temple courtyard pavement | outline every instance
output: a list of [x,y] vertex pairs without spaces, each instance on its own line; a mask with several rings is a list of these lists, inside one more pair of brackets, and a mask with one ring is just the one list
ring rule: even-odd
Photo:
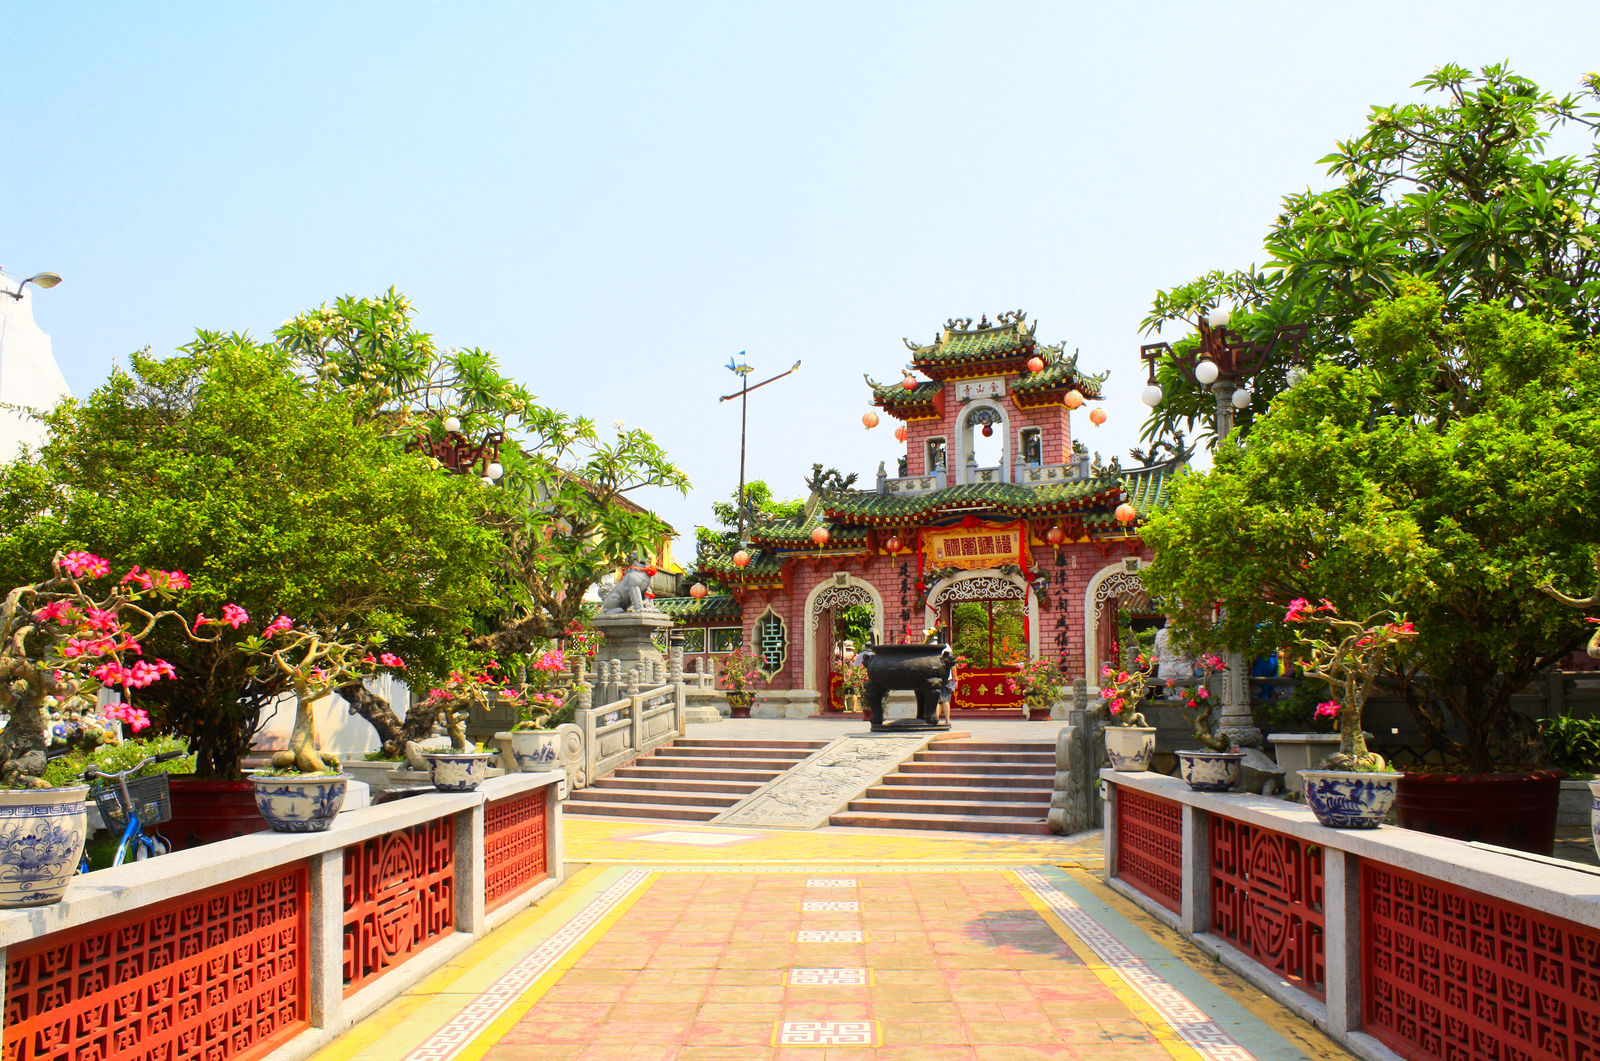
[[[567,816],[564,827],[569,878],[561,887],[314,1056],[325,1061],[568,1059],[650,1061],[892,1058],[921,1060],[1054,1058],[1234,1061],[1350,1057],[1331,1040],[1109,889],[1100,880],[1102,841],[1098,831],[1058,838],[833,828],[793,831]],[[692,728],[704,735],[770,735],[848,723],[754,721]],[[1054,736],[1055,724],[956,723],[975,737]]]

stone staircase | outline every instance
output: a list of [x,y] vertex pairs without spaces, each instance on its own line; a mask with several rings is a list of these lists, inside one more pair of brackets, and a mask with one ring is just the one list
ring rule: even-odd
[[593,782],[588,788],[574,791],[563,806],[566,814],[695,821],[708,821],[829,743],[825,740],[748,740],[680,738]]
[[941,830],[1043,835],[1051,833],[1046,821],[1055,774],[1055,746],[1053,741],[983,741],[954,739],[934,741],[830,819],[832,825],[880,828]]

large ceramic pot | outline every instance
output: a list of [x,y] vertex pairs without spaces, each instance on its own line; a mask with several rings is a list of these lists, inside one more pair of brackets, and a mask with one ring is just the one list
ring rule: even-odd
[[1591,825],[1597,856],[1600,856],[1600,780],[1592,780],[1588,783],[1591,793],[1592,802],[1591,817]]
[[442,791],[473,791],[486,779],[491,761],[497,757],[497,753],[481,752],[436,752],[423,755],[429,764],[431,776],[435,787]]
[[1108,760],[1114,770],[1124,772],[1144,771],[1149,769],[1150,761],[1155,751],[1157,729],[1153,727],[1108,726],[1103,730]]
[[1301,774],[1307,804],[1322,825],[1337,828],[1375,828],[1384,821],[1396,798],[1397,787],[1402,775],[1398,773],[1341,771],[1303,770]]
[[559,768],[560,733],[555,730],[514,730],[511,735],[512,753],[518,769],[522,772],[543,772]]
[[1475,841],[1548,856],[1553,850],[1562,771],[1546,770],[1520,773],[1463,775],[1406,772],[1400,783],[1396,807],[1400,826],[1466,841]]
[[187,776],[169,776],[172,811],[172,819],[162,827],[161,833],[171,841],[175,850],[185,850],[237,836],[266,831],[268,826],[260,811],[251,782],[247,780],[233,781],[198,780]]
[[59,901],[78,867],[87,835],[86,785],[66,788],[27,790],[0,790],[0,907],[11,908],[45,905]]
[[342,807],[349,778],[345,775],[312,774],[308,775],[285,774],[274,776],[252,775],[256,802],[262,816],[273,831],[294,833],[326,831]]
[[750,710],[755,698],[755,693],[748,691],[729,691],[726,695],[730,710],[730,716],[736,718],[750,718]]
[[1228,791],[1239,781],[1241,763],[1244,753],[1240,751],[1219,751],[1208,749],[1176,751],[1180,767],[1180,775],[1193,791]]

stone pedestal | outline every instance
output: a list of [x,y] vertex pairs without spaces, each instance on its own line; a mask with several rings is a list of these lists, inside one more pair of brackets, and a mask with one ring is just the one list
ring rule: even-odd
[[642,676],[653,673],[652,668],[658,665],[665,669],[666,656],[651,640],[659,632],[671,631],[672,619],[664,613],[653,609],[648,611],[598,615],[593,621],[593,627],[605,637],[599,656],[605,660],[616,659],[621,661],[624,673],[637,666]]

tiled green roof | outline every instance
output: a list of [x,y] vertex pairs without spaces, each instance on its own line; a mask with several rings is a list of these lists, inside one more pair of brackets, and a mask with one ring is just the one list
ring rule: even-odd
[[1098,375],[1084,375],[1079,373],[1076,353],[1070,357],[1053,350],[1048,352],[1041,351],[1040,355],[1047,363],[1045,368],[1037,373],[1025,373],[1011,384],[1011,390],[1019,396],[1076,388],[1088,399],[1101,399],[1101,386],[1110,373],[1102,373]]
[[864,374],[864,378],[872,390],[873,403],[886,409],[893,408],[925,407],[931,405],[944,385],[941,381],[920,380],[916,388],[907,391],[901,383],[881,384]]
[[1020,516],[1085,507],[1115,489],[1114,481],[1107,479],[1088,479],[1033,487],[1004,483],[963,484],[920,495],[881,495],[874,492],[853,492],[826,497],[818,508],[825,508],[829,519],[839,522],[860,521],[868,523],[909,523],[931,518],[952,509],[979,508]]
[[1083,523],[1087,526],[1099,529],[1127,530],[1137,526],[1147,514],[1165,505],[1173,477],[1182,470],[1170,463],[1135,469],[1123,473],[1121,477],[1123,496],[1116,504],[1126,502],[1133,505],[1139,518],[1125,525],[1116,520],[1114,514],[1115,506],[1084,516]]
[[914,350],[914,362],[920,364],[996,360],[1034,347],[1033,327],[1027,324],[1021,312],[1013,314],[1003,315],[1004,321],[989,326],[986,319],[973,329],[970,322],[949,322],[935,343]]
[[710,594],[698,600],[691,596],[658,598],[654,602],[656,607],[675,620],[717,620],[738,618],[741,614],[741,609],[736,599],[729,593]]
[[[824,513],[825,498],[808,519],[804,516],[775,520],[752,528],[751,537],[754,542],[786,549],[825,550],[831,548],[864,544],[867,538],[867,530],[861,527],[836,525],[829,522]],[[817,527],[826,527],[831,535],[826,544],[818,547],[812,540],[811,535]]]
[[746,549],[750,556],[750,562],[742,569],[733,562],[731,554],[726,556],[714,556],[698,562],[698,569],[723,581],[764,581],[774,579],[780,574],[783,562],[781,558],[772,553],[754,548]]

